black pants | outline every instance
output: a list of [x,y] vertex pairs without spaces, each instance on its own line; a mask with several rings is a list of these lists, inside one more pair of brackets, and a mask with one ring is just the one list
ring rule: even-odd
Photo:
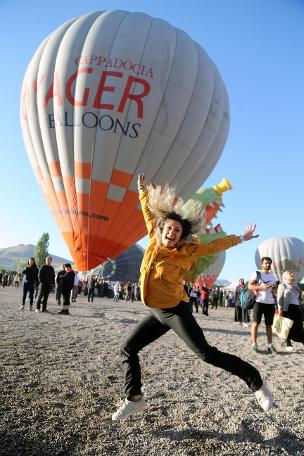
[[202,302],[202,313],[207,316],[208,316],[208,307],[209,303],[208,299],[203,299]]
[[190,301],[190,310],[191,308],[193,312],[193,305],[195,306],[196,312],[197,314],[198,312],[198,302],[197,297],[193,297],[191,295],[189,299]]
[[62,292],[62,285],[60,284],[58,284],[56,290],[56,300],[58,304],[59,305],[60,305]]
[[299,305],[291,304],[289,304],[287,312],[284,312],[284,316],[294,321],[293,325],[290,330],[288,337],[289,344],[290,344],[290,340],[292,340],[296,342],[302,342],[304,345],[304,332]]
[[25,305],[25,304],[27,293],[29,293],[30,303],[31,307],[33,303],[34,293],[34,285],[27,282],[25,282],[23,286],[23,295],[22,304]]
[[88,291],[88,302],[91,302],[89,301],[93,302],[94,296],[94,289],[91,289],[91,287]]
[[242,307],[237,305],[235,305],[235,322],[237,322],[241,323],[242,321]]
[[190,311],[189,304],[181,301],[178,306],[168,309],[149,309],[152,311],[140,322],[139,322],[130,336],[125,341],[122,345],[120,351],[122,362],[122,366],[125,382],[125,395],[129,400],[131,396],[141,394],[141,372],[138,355],[138,352],[143,348],[163,335],[171,329],[180,337],[199,358],[208,363],[225,370],[245,381],[248,386],[252,391],[256,391],[262,387],[262,380],[258,371],[251,365],[236,356],[225,353],[220,351],[215,347],[210,346],[206,340],[202,331],[195,318]]
[[69,306],[70,304],[70,302],[71,290],[62,289],[61,294],[62,292],[63,300],[63,306]]
[[42,310],[46,310],[48,297],[52,288],[50,285],[42,284],[40,286],[39,293],[37,301],[37,309],[40,309],[41,302],[42,300]]
[[217,297],[213,299],[212,302],[211,308],[213,309],[215,306],[215,309],[217,309],[218,303],[218,299]]

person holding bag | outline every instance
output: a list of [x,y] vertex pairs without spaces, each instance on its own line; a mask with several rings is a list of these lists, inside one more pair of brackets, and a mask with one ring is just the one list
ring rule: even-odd
[[279,284],[277,294],[277,299],[278,309],[281,316],[286,317],[293,321],[293,324],[289,332],[288,337],[286,341],[286,351],[293,351],[293,347],[291,341],[300,342],[304,344],[304,332],[299,305],[300,289],[296,281],[293,272],[289,271],[285,271],[282,276],[282,283]]

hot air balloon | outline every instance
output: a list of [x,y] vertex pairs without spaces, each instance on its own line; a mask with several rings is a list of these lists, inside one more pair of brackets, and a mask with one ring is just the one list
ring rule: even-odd
[[[223,178],[221,182],[217,185],[215,185],[211,188],[201,189],[192,196],[190,200],[187,201],[183,207],[187,212],[187,208],[190,208],[192,204],[198,201],[203,209],[204,219],[201,230],[198,234],[199,241],[207,243],[216,239],[226,236],[226,234],[222,229],[220,225],[213,226],[214,219],[217,215],[218,211],[222,211],[224,204],[222,200],[222,195],[224,192],[232,189],[232,185],[227,178]],[[194,282],[197,277],[218,260],[220,254],[216,253],[200,258],[194,263],[192,265],[190,269],[185,275],[185,280],[188,281]]]
[[304,244],[300,239],[293,237],[274,237],[260,243],[256,251],[255,257],[256,265],[259,269],[261,264],[261,258],[266,257],[270,257],[272,260],[272,271],[278,280],[282,281],[282,273],[287,270],[293,271],[299,282],[304,278]]
[[94,274],[95,274],[104,279],[108,279],[112,281],[117,281],[126,282],[130,281],[134,282],[138,282],[140,273],[140,266],[143,258],[144,250],[140,245],[136,244],[131,247],[116,259],[108,259],[101,267],[94,270]]
[[206,288],[211,288],[214,284],[222,270],[224,266],[226,255],[225,251],[219,253],[217,258],[215,262],[208,267],[205,271],[198,276],[195,282],[196,286],[200,287],[200,288],[204,285],[208,287]]
[[229,113],[227,92],[217,69],[204,50],[185,33],[162,20],[153,18],[145,14],[122,11],[90,13],[64,23],[44,40],[32,58],[24,77],[21,96],[21,124],[25,145],[32,167],[52,213],[79,271],[89,270],[110,258],[115,258],[145,235],[146,231],[138,202],[136,179],[138,173],[145,172],[148,181],[153,181],[161,185],[167,183],[176,185],[177,193],[186,200],[196,191],[211,172],[220,156],[228,133]]

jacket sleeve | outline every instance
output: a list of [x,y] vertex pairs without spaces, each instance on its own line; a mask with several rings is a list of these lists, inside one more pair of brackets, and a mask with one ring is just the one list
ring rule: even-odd
[[40,282],[43,283],[44,283],[45,275],[44,266],[41,266],[41,269],[40,267],[38,277]]
[[208,243],[202,243],[194,244],[189,246],[189,252],[193,260],[215,253],[223,251],[228,249],[241,243],[240,237],[235,235],[230,235],[212,241]]
[[142,190],[139,190],[139,197],[143,214],[148,233],[150,237],[154,231],[155,219],[148,206],[148,193],[146,189]]
[[[285,290],[283,285],[281,284],[279,284],[277,292],[277,302],[278,308],[280,312],[287,311],[289,306],[285,306],[284,291]],[[288,307],[286,308],[284,307]]]

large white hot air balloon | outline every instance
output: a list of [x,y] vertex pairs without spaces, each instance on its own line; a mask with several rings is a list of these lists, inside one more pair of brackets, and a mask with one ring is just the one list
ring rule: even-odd
[[217,69],[204,50],[185,33],[162,20],[153,18],[145,14],[120,11],[90,13],[64,23],[44,40],[29,63],[23,82],[21,100],[21,122],[24,140],[31,164],[48,203],[79,271],[92,269],[109,258],[115,258],[147,233],[138,204],[136,177],[138,173],[145,172],[148,181],[154,181],[158,184],[175,183],[178,194],[186,200],[197,190],[211,172],[220,156],[226,140],[229,122],[229,113],[227,92]]
[[256,265],[259,269],[261,264],[261,258],[266,257],[270,257],[272,260],[272,271],[278,280],[282,281],[282,273],[287,270],[294,271],[298,281],[302,280],[304,276],[304,244],[300,239],[293,237],[274,237],[260,243],[256,251],[255,257]]

